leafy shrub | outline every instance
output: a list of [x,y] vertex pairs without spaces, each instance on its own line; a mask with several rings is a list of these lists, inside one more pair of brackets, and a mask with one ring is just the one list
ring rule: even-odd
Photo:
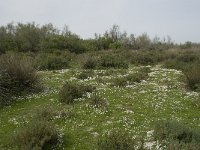
[[181,147],[182,150],[185,147],[198,146],[198,150],[200,148],[200,144],[198,144],[200,141],[200,131],[198,130],[193,129],[189,128],[182,124],[178,122],[174,121],[160,121],[156,123],[154,131],[154,136],[157,141],[158,139],[161,144],[162,142],[162,146],[173,147]]
[[142,81],[143,80],[145,80],[148,76],[148,74],[146,73],[140,72],[136,72],[138,73],[131,74],[126,77],[129,84],[132,84],[136,82],[138,83]]
[[35,121],[30,123],[26,126],[26,127],[19,131],[17,133],[14,140],[14,144],[15,144],[20,148],[18,149],[27,150],[33,150],[49,149],[53,149],[57,146],[59,146],[60,142],[59,143],[60,139],[59,134],[57,130],[54,125],[53,126],[50,122],[40,121]]
[[87,79],[93,76],[94,74],[95,73],[91,70],[87,70],[82,72],[78,75],[78,79]]
[[156,63],[161,60],[161,55],[155,54],[158,52],[154,51],[137,51],[139,52],[135,52],[133,56],[132,54],[132,58],[131,62],[132,64],[141,65],[152,65]]
[[98,60],[94,58],[88,58],[84,64],[83,63],[83,68],[86,69],[96,69],[98,66]]
[[24,93],[31,92],[35,92],[41,90],[40,78],[37,73],[35,69],[33,68],[31,59],[22,55],[10,53],[11,54],[6,54],[1,56],[0,61],[0,99],[0,106],[7,105],[13,102],[15,100],[10,97],[20,95]]
[[68,82],[66,82],[61,89],[59,93],[59,97],[60,101],[66,103],[66,104],[70,104],[74,103],[74,100],[82,97],[88,92],[92,92],[94,89],[94,87],[87,85],[79,84]]
[[107,100],[99,95],[99,94],[95,92],[96,93],[93,93],[90,99],[90,105],[91,105],[96,108],[105,108],[108,104]]
[[170,141],[167,145],[166,149],[169,150],[195,150],[200,149],[200,144],[196,142],[192,141],[191,143],[185,143],[177,141],[171,140],[173,141]]
[[188,52],[186,52],[182,54],[177,57],[177,60],[183,62],[187,63],[191,63],[199,60],[199,56],[194,53]]
[[107,134],[101,139],[98,142],[98,149],[101,150],[133,150],[137,148],[135,148],[136,144],[136,143],[132,136],[128,133],[124,131],[117,129],[115,129],[111,131]]
[[37,69],[44,70],[55,70],[64,69],[69,67],[69,61],[70,61],[69,59],[64,56],[66,55],[58,55],[54,53],[55,54],[51,53],[45,53],[38,55],[36,58],[36,62],[35,66],[39,68]]
[[187,83],[188,87],[192,90],[195,90],[200,91],[200,67],[193,67],[189,69],[184,71],[185,77],[186,75]]
[[128,63],[123,59],[119,56],[115,55],[105,55],[101,57],[100,62],[100,66],[104,68],[120,68],[127,69],[128,67]]
[[116,77],[118,78],[114,78],[111,85],[113,86],[122,87],[126,86],[128,83],[128,78],[126,77]]
[[185,69],[187,65],[187,64],[184,63],[176,60],[177,59],[170,59],[166,61],[165,60],[163,67],[170,69],[185,70]]

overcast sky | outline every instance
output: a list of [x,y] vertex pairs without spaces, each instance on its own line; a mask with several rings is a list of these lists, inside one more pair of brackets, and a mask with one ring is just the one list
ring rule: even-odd
[[156,36],[162,37],[170,35],[173,40],[179,43],[187,41],[200,42],[200,0],[0,0],[0,25],[5,25],[11,22],[20,22],[25,23],[34,21],[37,24],[44,25],[42,24],[52,23],[56,26],[61,29],[64,25],[68,25],[70,30],[84,38],[89,38],[94,37],[94,33],[102,33],[112,27],[112,25],[116,24],[120,26],[121,31],[126,31],[129,33],[133,33],[137,35],[146,32],[152,37]]

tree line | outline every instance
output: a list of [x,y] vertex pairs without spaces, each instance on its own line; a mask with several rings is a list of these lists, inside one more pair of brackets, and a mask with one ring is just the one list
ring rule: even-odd
[[[74,53],[82,53],[90,51],[94,51],[110,49],[147,49],[152,50],[156,49],[160,50],[167,49],[177,46],[171,39],[169,36],[161,40],[159,37],[155,36],[155,38],[151,39],[146,32],[138,36],[131,34],[130,35],[125,32],[121,32],[118,25],[114,25],[108,30],[103,34],[95,34],[94,38],[88,39],[83,39],[78,35],[70,31],[66,25],[61,31],[51,23],[40,26],[40,25],[34,23],[29,23],[25,24],[21,23],[13,24],[15,23],[10,23],[4,26],[0,26],[0,55],[7,51],[28,52],[51,52],[55,50],[60,50],[64,51],[67,50]],[[196,44],[190,42],[186,42],[186,43],[178,46],[185,48],[189,47]]]

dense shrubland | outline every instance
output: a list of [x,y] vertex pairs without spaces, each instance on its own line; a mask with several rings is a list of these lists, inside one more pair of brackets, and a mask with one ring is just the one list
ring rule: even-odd
[[[152,50],[156,49],[159,50],[163,50],[171,48],[175,46],[170,37],[165,38],[162,40],[156,36],[152,41],[146,33],[145,33],[136,37],[133,33],[129,35],[125,32],[120,32],[119,26],[115,25],[107,31],[102,35],[95,34],[95,39],[87,39],[85,40],[81,38],[76,34],[71,32],[66,25],[62,30],[57,29],[56,27],[51,24],[47,24],[42,26],[40,26],[34,23],[30,23],[24,24],[20,23],[16,24],[11,23],[0,27],[0,54],[9,51],[32,52],[36,53],[37,52],[50,52],[54,50],[59,50],[63,51],[68,50],[73,53],[82,53],[90,51],[106,50],[111,49],[145,49]],[[181,45],[181,48],[186,48],[191,47],[192,43],[190,44],[186,43],[185,45]]]

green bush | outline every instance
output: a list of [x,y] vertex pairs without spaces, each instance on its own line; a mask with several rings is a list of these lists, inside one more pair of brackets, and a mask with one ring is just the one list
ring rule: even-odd
[[193,142],[193,141],[190,143],[185,143],[177,141],[171,140],[173,141],[170,141],[167,145],[165,149],[168,150],[196,150],[200,149],[200,144],[196,142]]
[[35,121],[30,123],[25,127],[21,129],[21,130],[17,132],[15,137],[14,140],[14,144],[18,146],[19,149],[24,150],[35,150],[50,149],[54,149],[58,146],[59,146],[61,140],[59,136],[59,134],[55,126],[50,123],[51,122],[39,121]]
[[154,131],[154,138],[160,142],[163,147],[182,147],[179,149],[182,149],[186,147],[197,146],[198,146],[198,150],[200,147],[200,143],[199,145],[200,139],[200,131],[195,129],[192,129],[176,121],[160,121],[156,123]]
[[186,52],[182,54],[177,57],[177,60],[183,62],[187,63],[191,63],[199,60],[199,56],[197,54],[190,52]]
[[132,55],[131,63],[133,64],[140,65],[153,65],[162,60],[162,56],[160,52],[158,51],[138,51],[136,52]]
[[90,70],[87,70],[82,72],[78,75],[78,79],[87,79],[93,76],[94,75],[94,71]]
[[39,70],[54,70],[65,69],[69,67],[69,62],[70,62],[69,58],[68,58],[64,55],[53,53],[41,53],[43,54],[39,54],[36,58],[35,65]]
[[98,60],[94,58],[88,58],[84,64],[83,65],[83,69],[96,69],[98,66]]
[[168,59],[170,60],[166,60],[164,63],[163,67],[170,69],[185,70],[185,69],[188,64],[186,64],[175,59]]
[[98,141],[98,149],[101,150],[135,150],[136,148],[136,143],[132,136],[129,133],[118,129],[115,129],[111,131],[103,137]]
[[45,108],[41,108],[37,110],[36,115],[37,120],[41,120],[48,121],[52,120],[55,114],[55,110],[51,107],[43,107]]
[[141,69],[137,72],[129,75],[126,77],[130,85],[131,84],[132,84],[136,82],[138,83],[142,81],[143,80],[147,79],[148,78],[148,74],[150,71],[150,69],[148,68],[143,68]]
[[114,78],[111,85],[113,86],[122,87],[126,86],[128,83],[128,78],[126,77],[116,77],[118,78]]
[[187,83],[188,86],[191,90],[200,91],[200,67],[195,67],[195,66],[191,68],[184,71],[185,77],[186,75]]
[[64,103],[69,104],[71,104],[75,102],[75,99],[81,98],[88,92],[92,92],[95,88],[91,86],[88,85],[78,84],[70,82],[66,82],[61,89],[59,93],[59,100]]
[[128,68],[128,64],[122,57],[115,55],[103,55],[100,60],[100,66],[104,68],[121,68],[126,69]]
[[1,56],[0,59],[0,106],[11,104],[11,103],[15,100],[11,98],[14,96],[18,96],[24,94],[28,92],[35,92],[41,90],[40,78],[37,73],[35,69],[33,68],[31,59],[22,55],[10,53],[11,54],[6,54]]
[[105,98],[101,97],[98,93],[94,92],[96,93],[93,93],[89,100],[90,100],[90,105],[96,108],[103,108],[107,107],[108,103],[108,102]]
[[48,107],[44,107],[36,110],[36,114],[34,118],[38,120],[45,121],[51,121],[57,118],[59,118],[66,119],[71,117],[72,115],[73,117],[73,111],[68,108],[63,107],[63,106],[58,108],[54,108],[49,106]]

